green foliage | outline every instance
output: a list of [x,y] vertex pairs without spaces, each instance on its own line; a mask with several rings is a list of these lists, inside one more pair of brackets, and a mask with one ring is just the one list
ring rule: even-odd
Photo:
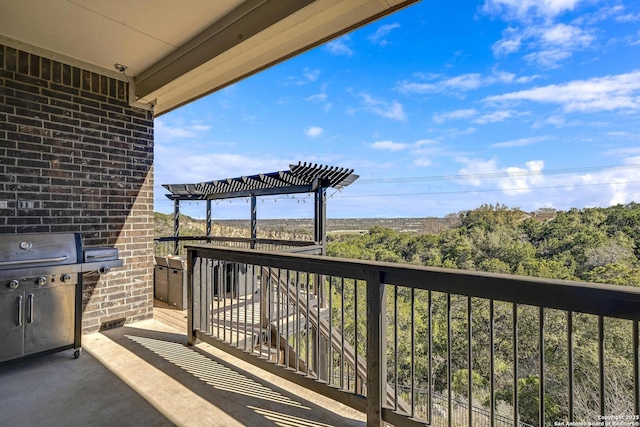
[[483,205],[477,209],[459,214],[460,225],[437,234],[419,235],[398,232],[381,227],[371,228],[368,233],[361,235],[341,235],[330,239],[327,252],[330,256],[405,263],[437,267],[454,268],[570,280],[578,280],[638,286],[640,280],[638,275],[640,248],[640,204],[632,203],[605,208],[572,209],[566,212],[558,211],[553,219],[541,222],[531,217],[519,209],[500,205]]
[[[554,218],[542,221],[519,210],[501,205],[484,205],[477,209],[459,214],[460,225],[434,235],[412,235],[376,226],[363,235],[343,235],[331,238],[326,252],[331,256],[408,263],[434,267],[457,268],[490,272],[640,287],[640,204],[632,203],[605,208],[572,209],[565,212],[556,212]],[[387,289],[388,337],[388,361],[398,354],[398,372],[390,372],[389,380],[406,386],[411,384],[412,328],[415,332],[413,343],[415,355],[414,377],[416,388],[427,388],[428,365],[431,361],[434,391],[443,393],[447,388],[448,362],[452,370],[451,387],[455,395],[464,399],[468,392],[468,362],[467,314],[469,299],[452,294],[450,329],[447,322],[447,297],[444,293],[415,290],[413,325],[411,321],[411,290],[398,288],[398,300],[394,301],[394,288]],[[568,418],[567,396],[567,313],[545,308],[542,321],[544,325],[545,381],[545,411],[543,423]],[[520,421],[538,425],[539,415],[539,326],[538,307],[518,306],[518,392]],[[574,403],[577,416],[587,418],[598,410],[597,396],[591,391],[598,386],[593,374],[598,371],[597,316],[575,314],[573,336],[575,383]],[[633,387],[633,369],[630,344],[631,324],[627,321],[606,319],[605,357],[608,393],[616,398],[616,414],[629,411]],[[495,301],[494,364],[495,400],[507,406],[512,403],[513,341],[512,334],[513,308],[510,303]],[[488,383],[490,376],[490,346],[489,301],[471,297],[472,317],[472,371],[473,393],[476,404],[489,405]],[[358,324],[358,347],[364,352],[365,317],[353,321],[354,281],[345,281],[345,307],[350,325]],[[397,318],[398,348],[393,349],[394,322]],[[357,293],[358,306],[365,307],[364,295],[360,288]],[[338,286],[334,286],[334,316],[339,299]],[[451,346],[451,361],[446,359]],[[394,303],[399,310],[394,314]],[[433,348],[428,348],[430,337]]]

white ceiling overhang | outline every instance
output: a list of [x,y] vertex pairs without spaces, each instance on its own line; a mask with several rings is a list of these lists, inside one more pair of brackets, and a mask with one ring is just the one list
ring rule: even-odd
[[155,114],[160,115],[309,49],[410,4],[418,0],[173,0],[0,0],[0,42],[56,59],[64,58],[83,66],[122,78],[113,67],[122,63],[140,104],[154,105]]

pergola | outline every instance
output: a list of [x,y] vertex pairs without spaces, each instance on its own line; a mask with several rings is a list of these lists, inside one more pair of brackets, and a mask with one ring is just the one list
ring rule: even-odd
[[300,162],[296,165],[290,165],[289,170],[223,179],[191,184],[162,184],[170,193],[165,196],[174,202],[174,236],[175,248],[177,252],[180,226],[179,218],[181,201],[206,201],[206,233],[207,237],[211,236],[212,213],[211,202],[215,200],[220,200],[238,198],[250,198],[250,208],[251,248],[255,248],[255,242],[257,238],[257,198],[265,196],[301,194],[302,193],[314,193],[314,242],[322,247],[322,251],[324,255],[326,239],[326,190],[330,188],[341,189],[353,183],[359,176],[353,173],[353,169]]

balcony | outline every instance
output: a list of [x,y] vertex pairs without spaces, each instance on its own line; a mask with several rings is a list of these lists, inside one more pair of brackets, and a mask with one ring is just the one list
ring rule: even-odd
[[50,424],[63,425],[120,423],[166,425],[377,425],[496,426],[567,425],[571,422],[599,422],[606,418],[634,426],[640,405],[639,350],[640,289],[324,257],[312,255],[203,245],[188,246],[189,308],[187,312],[155,307],[156,319],[84,336],[84,354],[76,361],[65,352],[43,358],[18,362],[0,367],[0,425]]

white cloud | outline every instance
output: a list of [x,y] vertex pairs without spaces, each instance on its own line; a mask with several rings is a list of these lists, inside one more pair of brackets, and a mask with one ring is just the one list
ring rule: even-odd
[[432,152],[424,147],[432,147],[440,143],[439,141],[431,139],[422,139],[412,143],[406,143],[396,142],[389,140],[378,141],[371,144],[370,145],[371,148],[379,150],[397,151],[401,151],[410,149],[414,152],[419,154],[428,151]]
[[545,180],[541,173],[544,167],[544,161],[538,160],[536,161],[529,161],[525,163],[525,168],[515,167],[507,167],[506,170],[508,177],[498,180],[498,186],[505,191],[505,194],[524,193],[530,192],[530,187],[541,184]]
[[566,112],[587,112],[621,110],[640,110],[640,70],[635,72],[585,80],[577,80],[565,84],[544,86],[526,90],[488,97],[483,100],[486,102],[529,101],[533,102],[557,104],[561,105]]
[[431,164],[432,163],[430,159],[424,158],[418,158],[414,160],[414,165],[424,167],[430,166]]
[[386,24],[379,27],[374,33],[370,34],[368,38],[372,43],[377,44],[381,46],[385,46],[389,44],[389,41],[384,38],[391,32],[391,31],[400,27],[400,24],[396,22],[392,24]]
[[322,102],[326,101],[328,96],[327,95],[326,93],[318,93],[305,98],[304,97],[305,101],[314,102]]
[[354,51],[346,44],[350,41],[350,37],[347,35],[341,37],[326,44],[325,49],[330,53],[334,55],[341,55],[350,56],[354,54]]
[[316,81],[321,73],[322,72],[318,69],[309,70],[307,67],[305,70],[304,76],[309,82],[313,82]]
[[502,39],[494,43],[492,47],[492,50],[495,56],[507,55],[511,53],[518,52],[522,44],[523,36],[519,32],[517,28],[509,27],[503,31],[502,35]]
[[524,59],[543,68],[557,68],[564,61],[572,57],[574,51],[590,47],[596,39],[594,31],[580,27],[591,24],[613,15],[621,13],[622,9],[616,7],[602,8],[595,14],[585,14],[568,23],[553,22],[566,12],[576,11],[581,3],[585,3],[592,0],[485,0],[482,10],[492,15],[499,16],[510,25],[503,31],[501,39],[495,42],[492,47],[493,52],[496,57],[512,54],[518,52],[524,47],[527,52]]
[[534,52],[524,56],[523,58],[530,63],[535,63],[544,68],[551,69],[560,67],[560,62],[571,57],[572,53],[566,50],[556,49],[549,49],[541,51],[537,52]]
[[538,142],[545,141],[551,138],[547,136],[540,136],[538,137],[534,137],[522,138],[514,140],[506,141],[492,144],[491,147],[494,148],[502,148],[521,147],[533,144]]
[[539,160],[526,162],[524,168],[515,166],[503,168],[498,168],[498,163],[496,158],[491,159],[486,161],[481,159],[462,158],[455,159],[459,162],[465,164],[465,167],[459,170],[459,174],[468,176],[468,180],[463,181],[475,187],[481,186],[485,189],[492,188],[497,188],[503,191],[507,195],[530,192],[530,187],[543,183],[544,178],[541,173],[544,167],[544,161]]
[[493,15],[501,15],[504,19],[513,20],[528,21],[536,17],[546,18],[547,19],[555,17],[565,12],[573,10],[582,0],[485,0],[482,10]]
[[456,162],[467,165],[459,170],[459,174],[464,175],[468,175],[469,179],[465,181],[476,187],[483,185],[482,175],[493,174],[499,171],[497,164],[497,159],[495,158],[486,161],[481,159],[471,159],[464,157],[456,158]]
[[286,79],[286,85],[297,85],[299,86],[314,82],[318,79],[322,71],[318,69],[313,69],[305,68],[301,77],[297,77],[291,76]]
[[516,82],[519,83],[526,83],[538,77],[539,76],[526,76],[518,77],[512,73],[494,70],[490,75],[484,76],[479,73],[467,73],[452,77],[446,77],[439,75],[428,75],[418,74],[414,76],[420,81],[401,81],[396,86],[396,90],[402,93],[411,93],[420,94],[441,93],[453,95],[457,95],[491,85],[501,83],[508,84]]
[[406,121],[407,117],[404,111],[403,105],[395,100],[391,101],[375,98],[365,92],[362,92],[357,95],[362,101],[362,107],[363,109],[374,113],[382,117],[400,121]]
[[510,110],[501,110],[497,111],[483,115],[472,121],[475,123],[482,124],[492,123],[496,123],[501,122],[513,116],[514,112]]
[[411,144],[394,142],[389,140],[383,141],[378,141],[371,144],[371,148],[378,150],[399,151],[405,150],[410,147]]
[[307,136],[311,138],[315,138],[319,136],[323,133],[323,129],[320,127],[315,126],[311,126],[311,127],[305,129],[304,132]]
[[621,15],[616,17],[616,21],[621,22],[626,22],[624,23],[631,22],[635,22],[640,21],[640,13],[635,13],[637,14],[629,14]]
[[557,126],[563,126],[566,122],[565,118],[561,116],[554,115],[547,118],[544,122],[544,123]]
[[595,38],[593,35],[575,26],[563,24],[560,23],[554,26],[542,29],[542,33],[541,38],[544,43],[548,45],[568,47],[579,46],[588,46]]
[[162,144],[170,141],[174,139],[189,138],[194,138],[211,129],[211,126],[194,124],[192,125],[167,125],[163,119],[156,119],[154,123],[154,133],[156,142]]
[[436,123],[442,123],[447,120],[467,119],[473,117],[477,114],[477,110],[473,109],[462,109],[456,110],[451,112],[438,114],[434,114],[432,120]]

